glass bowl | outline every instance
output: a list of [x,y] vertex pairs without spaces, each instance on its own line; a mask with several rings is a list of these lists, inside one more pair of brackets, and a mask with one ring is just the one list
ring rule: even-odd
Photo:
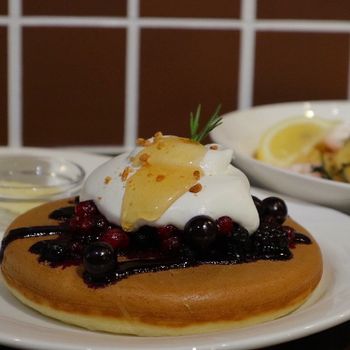
[[15,215],[23,212],[45,202],[76,195],[81,187],[85,174],[83,168],[77,164],[63,158],[20,155],[2,155],[0,158],[0,208],[5,216],[8,211]]

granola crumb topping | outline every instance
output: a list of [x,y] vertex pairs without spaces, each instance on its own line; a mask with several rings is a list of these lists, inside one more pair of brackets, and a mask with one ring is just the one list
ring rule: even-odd
[[110,183],[112,179],[112,177],[108,176],[106,176],[104,180],[104,184],[106,184],[106,185]]
[[146,140],[143,138],[137,138],[136,143],[138,146],[143,146]]
[[161,131],[159,131],[154,134],[154,138],[157,140],[163,137],[163,135]]
[[146,147],[152,144],[153,143],[152,140],[142,138],[138,138],[136,141],[136,145],[139,146]]
[[210,148],[212,150],[218,150],[218,145],[211,145]]
[[194,178],[197,180],[199,180],[201,176],[200,173],[201,172],[197,170],[196,169],[193,173]]
[[157,175],[156,180],[158,182],[160,182],[164,180],[165,178],[165,176],[163,175]]
[[146,153],[142,153],[139,157],[139,160],[143,163],[147,163],[150,156],[150,155]]
[[202,185],[199,183],[196,184],[189,189],[189,192],[193,193],[197,193],[201,191],[202,189]]
[[121,176],[121,180],[124,181],[126,180],[129,175],[132,171],[132,168],[128,166],[123,170],[123,171],[120,176]]

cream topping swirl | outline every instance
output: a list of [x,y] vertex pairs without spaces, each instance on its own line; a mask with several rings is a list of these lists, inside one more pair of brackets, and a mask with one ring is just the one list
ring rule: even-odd
[[[93,171],[87,179],[81,191],[80,200],[94,200],[99,210],[111,223],[122,226],[129,231],[133,231],[144,225],[160,226],[171,224],[182,230],[191,218],[198,215],[207,215],[215,219],[224,216],[228,216],[244,227],[251,233],[255,231],[259,224],[259,217],[250,193],[250,185],[248,179],[241,171],[230,164],[234,151],[219,146],[210,144],[203,147],[203,155],[198,164],[198,178],[194,181],[195,186],[199,185],[196,190],[184,189],[184,193],[173,199],[163,208],[159,215],[146,215],[142,208],[135,213],[141,213],[140,216],[133,216],[133,222],[125,224],[125,194],[131,178],[143,167],[135,162],[135,157],[148,151],[146,147],[138,147],[130,153],[124,153],[108,161]],[[153,199],[148,197],[157,196],[157,192],[152,188],[151,195],[143,197],[142,201],[137,201],[133,204],[141,207],[141,204]],[[140,194],[144,186],[135,187],[135,194]],[[179,168],[185,163],[180,163]]]

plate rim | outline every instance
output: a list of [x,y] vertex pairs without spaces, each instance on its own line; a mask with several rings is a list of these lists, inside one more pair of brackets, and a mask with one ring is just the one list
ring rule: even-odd
[[[246,349],[253,348],[257,346],[265,346],[277,344],[285,341],[289,341],[321,331],[350,319],[350,304],[347,312],[338,315],[334,315],[332,319],[325,320],[306,329],[305,326],[299,326],[299,330],[289,333],[288,339],[285,333],[281,333],[279,337],[275,332],[273,339],[266,338],[266,334],[260,336],[260,342],[264,337],[264,342],[259,344],[253,343],[248,339],[244,342],[240,341],[239,345],[239,349]],[[19,339],[17,334],[16,339],[12,338],[7,334],[3,334],[0,327],[0,344],[24,348],[29,346],[38,349],[44,349],[59,350],[68,349],[85,350],[89,349],[94,350],[103,350],[112,349],[111,345],[103,345],[98,347],[90,346],[87,344],[76,345],[66,344],[67,345],[60,344],[57,346],[48,340],[32,339]],[[228,334],[228,330],[223,332],[217,332],[209,334],[179,337],[169,337],[173,342],[170,346],[167,343],[167,348],[172,349],[191,349],[195,348],[200,349],[224,349],[237,348],[234,339],[229,342],[223,343],[222,340],[218,342],[212,342],[207,344],[199,344],[197,347],[194,339],[203,338],[221,339],[220,334]],[[291,205],[295,207],[303,206],[308,210],[318,210],[322,212],[341,217],[350,223],[350,216],[339,212],[335,210],[322,207],[291,199],[287,199],[288,208]],[[101,337],[104,333],[92,332],[75,327],[67,326],[68,328],[63,330],[72,334],[76,333],[79,335],[89,334],[95,337]],[[192,346],[181,344],[176,345],[178,339],[193,339]],[[264,195],[272,195],[271,191],[253,188],[253,192],[264,193]],[[55,331],[55,325],[50,323],[51,319],[47,319],[52,330]],[[89,157],[89,154],[79,152],[79,156]],[[130,349],[145,349],[147,348],[131,346]],[[119,336],[106,334],[106,336],[114,338]],[[0,295],[0,304],[1,306],[3,296]],[[263,327],[265,323],[261,323],[258,327]],[[1,312],[0,310],[0,324],[1,326]],[[317,240],[317,231],[314,235]],[[300,223],[305,226],[305,221]],[[170,339],[166,336],[165,341]],[[237,332],[246,328],[236,330]],[[114,344],[114,349],[118,349]],[[247,329],[252,327],[246,327]]]

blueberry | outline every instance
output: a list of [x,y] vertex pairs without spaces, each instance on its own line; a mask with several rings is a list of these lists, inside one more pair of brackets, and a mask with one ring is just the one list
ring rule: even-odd
[[263,209],[263,213],[264,217],[273,217],[276,221],[276,222],[281,224],[282,223],[286,220],[288,214],[287,207],[284,201],[281,199],[277,197],[267,197],[269,198],[265,198],[262,202]]
[[117,263],[113,248],[110,244],[103,242],[94,242],[87,246],[84,253],[83,258],[83,262],[85,269],[85,271],[92,275],[99,276],[105,274],[109,272],[115,268]]
[[179,250],[178,254],[179,256],[180,261],[185,262],[191,263],[191,264],[195,263],[196,259],[196,255],[194,251],[190,248],[187,246],[182,246]]
[[253,201],[258,212],[260,219],[262,219],[263,213],[263,208],[262,201],[258,198],[256,196],[252,196]]
[[184,230],[184,237],[190,246],[199,252],[203,253],[203,252],[207,251],[214,242],[216,238],[218,233],[218,229],[215,220],[207,216],[201,215],[193,218],[186,223]]
[[149,226],[144,226],[139,229],[139,230],[135,232],[130,234],[130,241],[131,247],[137,250],[145,250],[158,247],[160,242],[159,236],[156,229]]
[[58,263],[64,261],[69,256],[70,250],[68,244],[65,242],[61,242],[53,240],[51,241],[46,241],[45,247],[41,250],[40,255],[40,259],[46,261],[54,263]]

